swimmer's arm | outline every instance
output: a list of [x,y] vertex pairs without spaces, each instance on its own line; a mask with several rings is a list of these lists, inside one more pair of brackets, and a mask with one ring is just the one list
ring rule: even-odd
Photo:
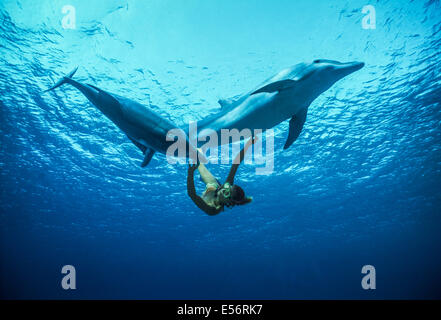
[[194,182],[194,172],[197,167],[197,165],[190,165],[188,170],[187,181],[187,192],[189,196],[192,200],[198,207],[200,209],[209,215],[216,215],[221,212],[221,209],[217,209],[211,206],[207,205],[205,201],[199,196],[196,193]]
[[234,160],[228,176],[226,180],[230,185],[234,184],[234,178],[236,174],[238,168],[241,163],[244,159],[245,154],[249,147],[257,141],[257,137],[254,137],[249,140],[248,141],[245,146],[236,157]]

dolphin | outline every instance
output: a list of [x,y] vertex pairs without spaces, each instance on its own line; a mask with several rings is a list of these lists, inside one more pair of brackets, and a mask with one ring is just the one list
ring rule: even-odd
[[[219,103],[221,107],[220,111],[197,122],[197,132],[193,133],[185,129],[191,140],[201,142],[211,138],[213,131],[217,134],[219,144],[231,143],[229,139],[221,139],[221,129],[236,129],[240,131],[244,129],[254,130],[259,129],[264,131],[273,127],[289,118],[289,132],[283,149],[288,149],[300,135],[305,122],[309,106],[320,94],[324,92],[340,79],[364,67],[364,62],[354,62],[342,63],[337,61],[322,59],[317,59],[310,63],[301,63],[285,69],[268,79],[252,90],[244,94],[228,99],[220,99]],[[231,135],[232,142],[238,141],[242,137]]]
[[[118,127],[124,132],[134,145],[140,149],[144,155],[144,159],[140,167],[147,167],[155,152],[166,154],[167,150],[175,141],[167,138],[170,132],[178,132],[170,130],[179,130],[177,126],[156,113],[149,108],[137,102],[121,96],[107,92],[90,84],[84,84],[77,81],[72,78],[78,68],[77,67],[44,92],[55,89],[66,83],[73,86],[83,93],[90,102],[94,105],[108,118]],[[197,154],[202,159],[207,159],[195,149],[189,142],[183,131],[181,138],[185,139],[185,157],[192,157]],[[174,136],[179,138],[179,132]]]

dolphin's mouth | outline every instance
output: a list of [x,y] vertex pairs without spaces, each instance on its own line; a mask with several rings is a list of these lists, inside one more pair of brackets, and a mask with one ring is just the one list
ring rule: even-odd
[[355,62],[351,63],[353,64],[354,71],[355,71],[359,70],[364,67],[365,63],[363,62]]
[[356,71],[359,70],[364,67],[365,63],[364,62],[360,62],[354,61],[356,62],[350,62],[342,64],[342,67],[351,73]]
[[351,62],[343,63],[335,68],[339,71],[338,74],[342,77],[346,76],[364,67],[364,62],[360,62],[354,61],[356,62]]

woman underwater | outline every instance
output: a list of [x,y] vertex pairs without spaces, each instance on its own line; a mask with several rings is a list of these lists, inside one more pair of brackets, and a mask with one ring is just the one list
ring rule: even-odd
[[[216,215],[223,211],[225,206],[230,207],[237,205],[243,205],[251,202],[252,198],[246,196],[242,188],[234,184],[234,178],[237,170],[240,164],[243,160],[246,152],[249,147],[256,142],[257,137],[250,139],[234,160],[228,176],[224,184],[221,185],[218,181],[202,163],[194,164],[190,164],[188,169],[187,184],[187,190],[188,194],[194,203],[204,212],[209,215]],[[203,196],[198,196],[195,189],[194,180],[194,173],[196,169],[198,169],[202,179],[206,186],[206,188],[202,195]]]

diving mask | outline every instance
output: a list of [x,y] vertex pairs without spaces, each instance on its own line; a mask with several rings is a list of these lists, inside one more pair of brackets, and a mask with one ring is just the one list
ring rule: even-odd
[[231,195],[231,185],[229,183],[225,183],[219,191],[222,195],[224,198],[229,199],[230,199]]

